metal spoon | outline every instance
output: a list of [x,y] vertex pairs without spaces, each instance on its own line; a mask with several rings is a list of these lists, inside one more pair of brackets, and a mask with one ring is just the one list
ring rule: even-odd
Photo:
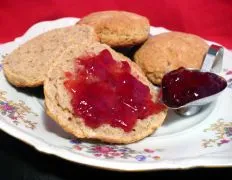
[[[201,69],[196,71],[205,72],[210,72],[218,74],[221,72],[222,67],[222,63],[224,51],[223,47],[214,44],[210,46],[203,62]],[[169,107],[167,108],[175,110],[176,113],[185,116],[191,116],[197,114],[203,107],[204,106],[209,104],[216,100],[218,97],[226,87],[224,89],[217,93],[213,95],[203,98],[190,102],[182,106],[173,108],[174,107]]]

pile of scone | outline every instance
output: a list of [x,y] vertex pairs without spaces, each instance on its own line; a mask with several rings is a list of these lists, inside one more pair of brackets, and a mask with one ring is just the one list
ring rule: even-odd
[[[170,32],[161,34],[154,36],[150,36],[150,26],[149,21],[146,17],[133,13],[121,11],[105,11],[92,13],[83,18],[73,26],[56,29],[46,32],[30,40],[16,49],[4,59],[3,67],[5,76],[10,83],[16,87],[33,87],[44,86],[45,104],[45,108],[48,115],[55,121],[66,131],[74,135],[78,138],[96,139],[111,143],[131,143],[142,139],[153,133],[164,121],[168,110],[166,109],[156,114],[151,115],[145,119],[138,119],[132,131],[126,133],[123,129],[104,124],[97,128],[88,127],[83,119],[77,116],[73,113],[73,109],[70,103],[72,97],[68,90],[63,86],[66,79],[65,72],[74,72],[75,68],[74,64],[76,59],[91,54],[97,54],[106,49],[111,53],[115,60],[120,61],[127,61],[131,67],[133,76],[135,77],[150,89],[153,102],[158,101],[158,92],[159,88],[154,88],[161,85],[162,78],[164,74],[179,67],[194,68],[199,68],[208,49],[207,43],[202,39],[195,35],[178,32]],[[116,49],[132,49],[136,47],[131,60]]]

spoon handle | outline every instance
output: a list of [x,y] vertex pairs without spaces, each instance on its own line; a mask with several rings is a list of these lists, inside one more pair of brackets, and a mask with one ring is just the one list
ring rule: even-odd
[[224,51],[223,47],[213,44],[209,47],[209,48],[202,65],[201,70],[203,72],[210,72],[215,73],[217,74],[221,72],[222,67],[222,63]]

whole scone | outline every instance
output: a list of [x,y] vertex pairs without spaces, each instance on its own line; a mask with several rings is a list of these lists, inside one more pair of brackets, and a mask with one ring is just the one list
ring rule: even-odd
[[98,12],[92,13],[82,18],[78,23],[79,24],[86,24],[92,26],[95,30],[100,39],[101,42],[106,44],[112,47],[122,47],[136,45],[142,43],[148,38],[150,25],[148,19],[145,17],[131,12],[119,11],[100,11],[102,12]]
[[[56,122],[66,131],[74,135],[78,138],[93,139],[97,139],[105,142],[114,143],[131,143],[140,140],[153,133],[163,122],[166,116],[167,112],[165,107],[160,113],[155,113],[142,120],[138,119],[132,131],[126,132],[122,129],[118,127],[113,127],[108,124],[103,124],[96,128],[91,128],[90,126],[86,125],[84,120],[79,116],[75,115],[72,104],[71,103],[72,95],[67,89],[64,82],[67,80],[67,73],[74,73],[75,69],[74,65],[75,65],[77,58],[91,55],[95,55],[99,53],[103,50],[108,49],[116,61],[127,61],[131,68],[131,74],[144,84],[149,87],[152,97],[152,101],[157,101],[158,97],[158,91],[153,86],[147,79],[136,64],[120,54],[117,53],[105,44],[95,43],[90,46],[84,51],[77,46],[69,47],[61,57],[59,57],[63,60],[59,60],[58,63],[54,63],[50,69],[45,80],[44,87],[45,100],[46,110],[47,114]],[[96,96],[93,93],[92,96]]]
[[165,73],[171,71],[180,67],[191,68],[195,68],[199,69],[203,61],[205,55],[208,49],[207,43],[202,39],[196,35],[179,32],[166,32],[168,33],[163,33],[149,38],[139,49],[135,54],[134,57],[135,62],[140,66],[150,81],[159,86]]
[[21,45],[11,53],[4,59],[3,66],[4,73],[8,81],[12,84],[17,87],[34,87],[42,85],[45,78],[47,72],[50,67],[64,51],[68,46],[77,45],[83,48],[89,44],[98,41],[97,35],[92,27],[85,25],[77,25],[51,30],[40,35],[32,39]]

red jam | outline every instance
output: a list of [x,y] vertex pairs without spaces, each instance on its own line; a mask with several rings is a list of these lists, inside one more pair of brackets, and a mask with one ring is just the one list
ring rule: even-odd
[[80,58],[76,59],[75,67],[76,69],[74,74],[67,72],[65,74],[67,79],[64,83],[65,87],[72,93],[72,97],[71,102],[75,115],[84,118],[85,124],[92,128],[96,128],[104,124],[109,124],[113,127],[117,127],[121,128],[126,132],[132,131],[137,119],[143,119],[154,113],[158,113],[166,108],[166,106],[160,103],[155,103],[151,100],[152,98],[149,88],[139,81],[133,76],[131,74],[131,69],[127,61],[119,62],[115,61],[108,50],[104,50],[98,54],[100,55]]
[[188,103],[217,93],[224,89],[227,85],[227,83],[224,79],[217,75],[213,73],[207,72],[201,72],[192,70],[188,70],[183,68],[179,68],[179,69],[172,71],[164,76],[162,80],[162,95],[163,101],[167,106],[172,107],[177,107],[182,106]]

